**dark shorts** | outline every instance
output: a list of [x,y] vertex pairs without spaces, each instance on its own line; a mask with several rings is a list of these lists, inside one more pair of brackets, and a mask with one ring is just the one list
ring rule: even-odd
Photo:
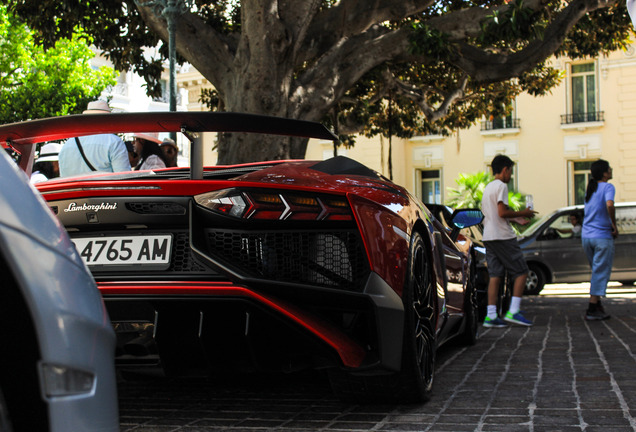
[[503,240],[484,241],[489,277],[504,277],[506,269],[509,276],[513,279],[524,274],[528,274],[528,267],[520,247],[516,239]]

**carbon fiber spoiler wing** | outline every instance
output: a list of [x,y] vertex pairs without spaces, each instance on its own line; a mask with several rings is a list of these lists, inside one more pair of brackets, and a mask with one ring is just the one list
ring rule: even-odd
[[191,169],[193,176],[202,174],[202,146],[196,134],[202,132],[239,132],[311,138],[335,141],[339,138],[320,123],[269,116],[239,113],[221,112],[141,112],[135,113],[90,114],[72,115],[27,121],[0,126],[0,143],[13,148],[21,154],[20,167],[29,174],[33,163],[34,144],[42,142],[62,140],[74,137],[106,133],[165,132],[181,132],[190,138],[195,137],[192,141],[191,161]]

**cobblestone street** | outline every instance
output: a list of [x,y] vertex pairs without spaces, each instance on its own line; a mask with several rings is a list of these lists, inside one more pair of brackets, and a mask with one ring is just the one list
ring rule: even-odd
[[441,350],[438,355],[434,388],[429,402],[417,405],[354,405],[341,403],[331,394],[326,377],[320,373],[279,376],[236,377],[223,382],[158,379],[122,382],[120,386],[121,431],[257,431],[261,430],[300,431],[598,431],[610,432],[636,431],[636,300],[632,287],[609,295],[604,304],[612,319],[601,322],[585,322],[582,317],[588,300],[583,296],[543,296],[525,298],[522,306],[526,316],[536,324],[531,328],[514,327],[484,330],[477,344],[471,347],[452,345]]

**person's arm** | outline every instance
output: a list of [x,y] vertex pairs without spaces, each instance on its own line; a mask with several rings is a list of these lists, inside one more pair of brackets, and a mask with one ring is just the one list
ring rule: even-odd
[[498,213],[499,217],[507,219],[513,219],[521,217],[522,218],[532,218],[537,212],[533,210],[527,208],[522,210],[516,211],[512,210],[506,205],[500,201],[498,203]]
[[617,237],[618,233],[615,216],[615,210],[614,201],[610,200],[609,200],[607,201],[606,202],[607,209],[610,217],[612,228],[612,235],[613,237]]

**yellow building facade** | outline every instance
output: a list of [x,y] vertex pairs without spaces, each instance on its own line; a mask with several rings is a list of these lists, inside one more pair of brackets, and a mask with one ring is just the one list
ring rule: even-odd
[[[456,180],[460,174],[472,174],[489,169],[490,160],[497,154],[505,154],[515,161],[513,187],[521,193],[534,195],[535,209],[544,214],[560,207],[582,203],[591,162],[599,158],[607,159],[613,168],[613,183],[616,187],[616,202],[636,201],[636,49],[631,47],[625,51],[617,51],[606,57],[573,61],[563,58],[553,59],[551,64],[562,72],[563,80],[549,95],[537,98],[525,94],[518,97],[511,115],[505,118],[484,119],[470,129],[457,131],[451,136],[420,136],[407,140],[357,137],[355,147],[348,149],[339,148],[338,153],[355,159],[401,184],[425,202],[445,203],[448,198],[448,188],[457,188]],[[178,74],[180,87],[187,89],[189,94],[188,109],[194,111],[203,109],[198,101],[201,89],[210,85],[195,71]],[[310,141],[306,159],[324,159],[333,156],[333,144],[329,142]],[[206,145],[205,163],[214,164],[216,160],[211,143]],[[392,170],[389,170],[389,148],[391,152]]]
[[[406,140],[393,139],[393,180],[404,186],[426,202],[444,203],[448,198],[448,188],[457,188],[456,180],[460,174],[471,174],[488,170],[490,162],[496,154],[505,154],[515,161],[514,188],[523,194],[534,194],[535,207],[542,215],[562,206],[582,203],[591,162],[599,158],[607,159],[613,167],[613,183],[617,189],[616,201],[636,201],[636,50],[632,47],[626,51],[615,52],[607,57],[585,60],[553,59],[551,64],[563,73],[562,83],[545,97],[519,96],[515,102],[513,113],[506,118],[484,119],[470,129],[458,131],[451,136],[421,136]],[[348,156],[363,162],[387,175],[386,155],[372,163],[367,148],[375,146],[387,151],[386,138],[383,145],[376,139],[359,141],[355,148],[345,151]],[[318,158],[329,143],[312,143],[306,158]]]

